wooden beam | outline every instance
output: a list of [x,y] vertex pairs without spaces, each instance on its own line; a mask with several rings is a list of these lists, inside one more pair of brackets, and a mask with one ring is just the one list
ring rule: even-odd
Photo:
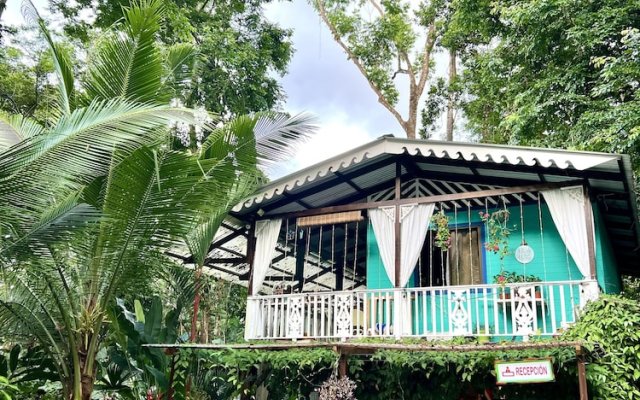
[[247,260],[249,267],[249,275],[250,275],[248,283],[248,294],[249,296],[253,295],[253,290],[252,286],[253,282],[254,269],[255,245],[256,238],[255,237],[255,228],[256,222],[252,221],[250,226],[248,239],[247,240]]
[[[346,172],[342,174],[342,179],[351,179],[365,174],[379,168],[383,168],[393,163],[394,159],[390,157],[388,158],[384,158],[379,161],[376,161],[370,164],[365,168],[359,168],[354,171]],[[335,181],[331,180],[327,181],[300,191],[296,193],[290,193],[291,196],[295,196],[297,198],[304,198],[329,188],[335,186]],[[276,209],[291,202],[291,199],[283,198],[261,208],[267,213],[272,210]]]
[[592,207],[587,185],[585,184],[583,187],[584,203],[584,209],[585,219],[587,234],[587,247],[589,263],[590,275],[590,279],[596,279],[596,263],[595,252],[594,229],[594,224]]
[[394,225],[395,241],[394,245],[395,251],[395,277],[394,287],[400,287],[400,283],[401,277],[400,278],[401,262],[401,231],[400,210],[400,206],[398,203],[401,199],[401,166],[400,162],[396,162],[395,196],[395,220]]
[[[218,247],[234,239],[239,236],[248,236],[243,227],[239,228],[235,228],[223,222],[220,226],[231,231],[229,234],[212,243],[207,250],[207,254],[208,254]],[[194,263],[193,255],[190,255],[187,260],[183,260],[187,263]]]
[[250,349],[270,351],[278,351],[305,348],[323,348],[334,349],[350,354],[371,354],[371,350],[391,350],[421,352],[448,352],[453,351],[466,352],[489,351],[518,351],[530,349],[571,348],[584,345],[582,341],[570,341],[566,342],[560,341],[520,342],[506,342],[483,344],[453,344],[449,345],[428,343],[422,344],[379,342],[381,343],[355,343],[314,341],[310,342],[299,341],[295,342],[289,340],[277,343],[217,344],[182,343],[160,344],[143,344],[142,347],[157,348],[170,348],[226,350],[245,349]]
[[282,217],[287,218],[292,218],[338,212],[362,210],[387,206],[391,206],[409,204],[435,203],[449,201],[488,197],[539,191],[579,185],[583,184],[583,180],[573,181],[525,185],[460,193],[422,197],[411,198],[364,203],[357,203],[334,206],[330,206],[290,213],[277,214],[263,217],[260,219],[269,219]]
[[241,274],[240,272],[224,268],[223,268],[219,266],[208,264],[204,264],[203,266],[208,268],[211,269],[231,275],[236,276],[240,279],[238,280],[243,280],[242,277],[245,274]]
[[224,257],[222,258],[211,258],[206,260],[206,264],[231,264],[236,265],[248,263],[246,258],[234,257]]
[[[307,279],[305,283],[311,283],[329,290],[333,290],[334,289],[329,286],[324,284],[316,281],[312,279],[311,280]],[[269,268],[274,270],[274,271],[283,273],[289,275],[287,276],[291,276],[291,275],[288,271],[278,268],[274,266],[272,266]],[[297,284],[293,284],[292,282],[293,281],[289,280],[286,282],[292,283],[292,289],[294,290],[298,287]]]
[[342,182],[347,184],[355,190],[359,192],[362,191],[362,188],[361,188],[350,180],[351,179],[345,178],[345,176],[343,174],[337,171],[333,173],[335,174],[334,175],[339,178]]

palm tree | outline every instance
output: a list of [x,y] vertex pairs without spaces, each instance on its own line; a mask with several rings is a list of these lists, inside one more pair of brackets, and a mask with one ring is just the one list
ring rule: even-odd
[[58,79],[58,109],[47,127],[25,117],[0,115],[0,261],[3,285],[0,290],[0,335],[18,340],[34,340],[49,350],[61,380],[65,399],[90,399],[96,375],[96,356],[102,345],[115,297],[123,291],[132,279],[147,279],[152,272],[144,268],[146,255],[165,251],[172,246],[188,244],[189,249],[202,248],[221,220],[238,199],[251,192],[264,179],[258,165],[289,154],[293,144],[313,131],[308,118],[270,114],[240,117],[219,128],[206,121],[199,128],[209,133],[198,151],[175,148],[171,126],[177,123],[184,129],[199,122],[196,111],[169,105],[191,73],[196,50],[187,44],[161,49],[156,41],[163,10],[159,0],[141,0],[124,9],[124,18],[118,26],[98,40],[88,54],[86,69],[78,81],[66,53],[56,44],[33,5],[27,2],[24,13],[36,21],[51,50]]

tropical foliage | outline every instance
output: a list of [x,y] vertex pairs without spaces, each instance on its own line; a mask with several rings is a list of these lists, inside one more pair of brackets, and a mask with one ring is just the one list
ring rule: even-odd
[[[275,75],[285,73],[293,52],[290,40],[291,32],[265,19],[262,6],[270,1],[264,0],[231,0],[219,1],[165,0],[164,24],[158,33],[160,40],[167,45],[194,44],[199,47],[198,60],[200,66],[198,76],[192,76],[190,84],[182,93],[186,104],[190,106],[200,105],[226,119],[246,113],[272,110],[278,107],[284,95]],[[72,3],[61,0],[49,0],[52,9],[65,16],[64,29],[72,37],[88,42],[93,41],[94,29],[107,29],[122,17],[121,6],[127,3],[120,0],[80,0]],[[81,17],[84,13],[96,10],[95,19],[89,24]]]
[[[37,23],[51,52],[58,83],[55,118],[45,125],[22,115],[4,115],[0,152],[0,247],[4,288],[0,302],[0,335],[23,341],[34,341],[47,350],[62,384],[65,398],[91,399],[99,363],[97,358],[104,343],[116,296],[123,294],[129,285],[149,277],[152,258],[173,246],[187,244],[193,249],[216,230],[222,214],[264,179],[258,166],[291,152],[291,144],[311,131],[306,118],[277,115],[240,116],[226,125],[214,126],[207,119],[198,119],[198,111],[169,105],[172,98],[179,92],[193,66],[196,50],[188,45],[163,46],[156,41],[164,9],[160,1],[143,0],[124,9],[124,19],[93,43],[83,75],[77,77],[67,51],[54,41],[43,20],[32,5],[26,5],[26,14]],[[172,137],[175,129],[203,131],[200,150],[193,152],[176,147]]]
[[549,147],[573,148],[633,154],[637,156],[640,152],[638,109],[638,84],[640,77],[639,57],[640,35],[637,29],[640,23],[640,5],[636,1],[613,0],[596,2],[588,1],[554,0],[547,2],[523,2],[507,1],[481,2],[472,15],[466,14],[467,19],[482,13],[493,16],[485,21],[485,41],[491,40],[497,45],[473,53],[467,60],[465,76],[466,86],[471,96],[465,107],[470,126],[484,141],[516,143]]

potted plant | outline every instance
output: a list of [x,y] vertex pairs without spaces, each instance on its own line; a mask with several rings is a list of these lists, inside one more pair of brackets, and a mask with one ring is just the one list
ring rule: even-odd
[[[500,299],[510,299],[510,292],[506,290],[505,285],[511,283],[526,283],[543,282],[540,278],[534,275],[530,275],[518,274],[512,271],[508,272],[503,270],[498,274],[494,275],[493,280],[495,284],[499,284],[501,288]],[[535,296],[537,299],[541,298],[541,293],[536,287]]]
[[440,247],[443,251],[447,251],[451,245],[451,232],[449,228],[449,217],[446,216],[443,210],[440,211],[432,216],[431,221],[433,228],[436,231],[435,236],[435,246]]
[[508,243],[511,231],[508,227],[508,222],[510,214],[507,209],[501,209],[490,214],[487,212],[480,212],[480,218],[485,223],[487,235],[487,240],[484,246],[486,250],[499,255],[501,262],[501,266],[505,257],[510,254]]

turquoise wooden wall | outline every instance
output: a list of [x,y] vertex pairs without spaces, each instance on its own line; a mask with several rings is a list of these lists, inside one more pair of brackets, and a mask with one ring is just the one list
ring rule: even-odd
[[[547,207],[543,204],[539,214],[538,206],[534,204],[522,207],[522,220],[520,206],[510,207],[510,215],[509,226],[513,229],[509,241],[509,247],[512,253],[521,243],[523,230],[525,240],[534,249],[535,257],[531,263],[523,265],[516,260],[513,254],[507,256],[503,262],[505,270],[520,274],[535,275],[544,281],[581,280],[582,276],[565,247],[554,224]],[[620,281],[611,245],[605,230],[603,221],[598,209],[594,207],[596,258],[598,283],[605,293],[618,293],[621,288]],[[427,332],[448,331],[449,321],[449,311],[446,304],[447,290],[436,289],[429,298],[435,303],[424,312],[422,303],[412,304],[412,334],[421,335]],[[387,289],[393,286],[385,272],[373,230],[370,224],[368,228],[367,289]],[[502,331],[507,327],[512,330],[510,314],[501,308],[495,314],[494,305],[490,303],[487,321],[483,312],[472,307],[471,312],[472,329],[475,332],[487,325],[491,332]],[[545,289],[544,300],[548,307],[555,308],[555,324],[559,328],[562,324],[561,290],[566,301],[564,309],[565,316],[573,316],[572,302],[576,305],[580,296],[576,287],[572,293],[568,286],[562,290],[557,286],[554,290],[555,304],[551,304],[550,293]],[[493,283],[493,276],[500,272],[500,256],[485,251],[482,245],[483,283]],[[456,216],[452,213],[448,213],[452,225],[457,225],[458,229],[467,229],[469,225],[469,213],[465,211]],[[551,326],[551,314],[536,308],[538,327]],[[471,226],[483,227],[478,210],[470,212]],[[406,287],[415,287],[418,280],[417,269]],[[484,295],[483,290],[472,290],[471,297],[482,299]],[[486,232],[481,228],[482,242],[486,241]],[[498,341],[503,339],[495,337],[491,340]],[[524,229],[520,229],[523,221]]]
[[[510,215],[509,226],[513,229],[509,241],[510,254],[504,260],[504,269],[520,274],[535,275],[544,281],[580,280],[582,276],[562,241],[545,204],[541,208],[543,230],[541,230],[537,204],[523,206],[524,238],[535,253],[534,260],[525,266],[517,261],[513,253],[520,244],[522,239],[520,206],[509,207]],[[620,291],[620,281],[610,242],[606,233],[602,219],[597,207],[594,207],[596,234],[596,261],[598,282],[605,293],[616,293]],[[385,272],[373,230],[369,223],[367,238],[367,289],[383,289],[393,287]],[[493,277],[500,272],[500,260],[498,255],[486,251],[481,246],[483,265],[483,283],[493,283]],[[468,211],[458,212],[456,219],[452,211],[448,213],[452,225],[457,224],[459,230],[468,227]],[[482,226],[478,210],[471,210],[471,226]],[[407,287],[416,287],[418,271],[416,270]],[[489,213],[496,210],[489,208]],[[483,236],[483,243],[487,239]]]

